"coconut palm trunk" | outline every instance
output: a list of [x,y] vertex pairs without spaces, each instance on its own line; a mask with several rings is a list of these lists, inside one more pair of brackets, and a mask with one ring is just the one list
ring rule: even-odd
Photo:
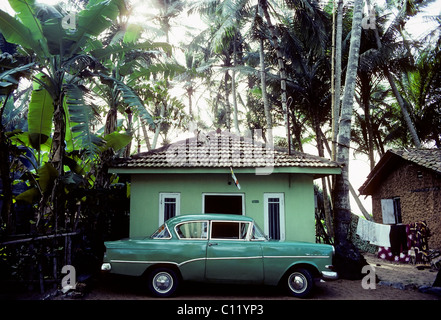
[[347,70],[340,118],[339,119],[339,124],[337,140],[337,150],[336,159],[342,166],[342,174],[337,177],[336,186],[336,192],[335,207],[336,215],[335,234],[337,243],[345,242],[348,233],[350,221],[349,184],[348,176],[349,170],[349,152],[351,137],[351,121],[352,115],[356,81],[361,35],[361,28],[363,0],[356,0],[354,6],[352,29]]
[[[267,0],[260,0],[259,4],[262,9],[263,14],[268,25],[272,40],[272,44],[276,52],[277,59],[278,65],[278,69],[281,83],[281,102],[282,108],[284,115],[284,120],[286,135],[288,142],[290,141],[290,134],[288,118],[287,95],[286,85],[286,81],[287,77],[283,55],[278,40],[280,36],[277,31],[271,20],[268,9],[268,4]],[[288,149],[291,150],[291,146],[289,144]]]
[[343,0],[338,0],[337,7],[334,11],[334,16],[336,13],[335,25],[333,29],[335,32],[335,53],[333,61],[333,74],[334,78],[332,82],[334,86],[333,91],[333,108],[332,112],[333,116],[332,123],[332,159],[335,160],[336,156],[337,144],[336,144],[338,132],[338,121],[340,114],[341,81],[341,77],[342,45],[342,38]]
[[336,252],[335,266],[341,278],[350,279],[361,279],[361,269],[367,263],[353,243],[348,240],[351,221],[350,193],[349,174],[349,151],[351,139],[351,120],[352,116],[357,72],[358,67],[359,53],[361,38],[361,24],[363,16],[363,0],[356,0],[354,4],[354,9],[349,54],[341,112],[339,123],[337,142],[337,161],[341,164],[342,172],[336,179],[334,203],[334,225]]

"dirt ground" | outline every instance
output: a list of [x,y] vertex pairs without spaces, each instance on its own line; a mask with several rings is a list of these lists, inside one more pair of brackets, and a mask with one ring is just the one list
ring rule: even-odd
[[[314,294],[307,300],[441,300],[441,296],[417,291],[422,286],[431,286],[435,280],[437,273],[429,268],[420,269],[411,264],[395,263],[379,259],[375,255],[367,253],[364,255],[367,261],[374,269],[379,281],[375,283],[375,289],[363,289],[361,280],[346,280],[342,279],[324,282],[317,282]],[[138,278],[117,276],[110,274],[95,278],[86,286],[79,284],[76,291],[63,294],[58,290],[46,295],[0,295],[0,300],[85,300],[89,301],[102,300],[112,301],[119,300],[151,300],[158,301],[146,292],[145,285]],[[198,300],[220,301],[233,300],[268,300],[300,300],[287,295],[277,287],[236,285],[215,285],[188,283],[184,283],[176,297],[161,300],[173,300],[177,303],[189,300],[196,302]]]
[[[419,292],[418,288],[422,286],[432,286],[438,272],[425,268],[420,270],[413,264],[395,263],[379,259],[374,255],[368,253],[364,255],[368,263],[373,266],[379,282],[375,283],[375,289],[363,289],[361,280],[340,280],[317,283],[314,294],[309,300],[441,300],[441,296]],[[284,294],[279,288],[249,286],[211,285],[195,284],[184,284],[178,296],[170,299],[179,300],[258,300],[288,300],[295,299]],[[91,287],[93,288],[80,299],[89,300],[147,300],[154,299],[145,293],[144,286],[139,281],[131,278],[103,277]],[[54,299],[66,299],[66,297],[59,296]]]

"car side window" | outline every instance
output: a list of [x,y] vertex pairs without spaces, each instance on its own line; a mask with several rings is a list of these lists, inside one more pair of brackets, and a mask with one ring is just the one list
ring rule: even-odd
[[169,233],[168,229],[165,224],[161,225],[151,236],[152,239],[170,239],[171,237],[170,233]]
[[239,222],[212,221],[211,238],[214,239],[219,239],[240,240],[245,240],[248,232],[249,223]]
[[176,232],[179,238],[182,239],[205,239],[205,241],[208,237],[207,230],[208,223],[205,221],[196,221],[194,222],[189,222],[180,224],[175,227]]
[[253,225],[251,236],[251,240],[254,241],[252,240],[258,241],[262,241],[266,240],[266,238],[264,234],[257,225]]

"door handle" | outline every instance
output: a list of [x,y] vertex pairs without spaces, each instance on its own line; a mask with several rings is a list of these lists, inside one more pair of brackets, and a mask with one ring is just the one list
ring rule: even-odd
[[210,242],[209,244],[210,248],[212,246],[216,246],[219,244],[217,243]]

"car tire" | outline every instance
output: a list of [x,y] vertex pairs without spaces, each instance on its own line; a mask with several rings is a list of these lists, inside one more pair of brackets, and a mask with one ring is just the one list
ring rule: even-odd
[[158,268],[150,272],[147,278],[149,290],[153,296],[160,297],[169,297],[176,293],[179,285],[179,278],[175,271],[171,269],[167,268]]
[[308,296],[311,292],[313,288],[314,284],[313,276],[309,270],[302,268],[294,269],[288,272],[285,278],[285,284],[289,294],[295,297],[304,298]]

